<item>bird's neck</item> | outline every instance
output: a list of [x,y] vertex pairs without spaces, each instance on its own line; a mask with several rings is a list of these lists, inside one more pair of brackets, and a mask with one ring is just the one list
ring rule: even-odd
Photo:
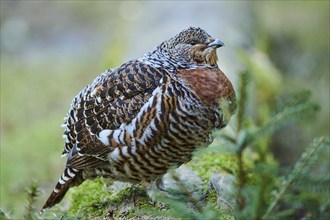
[[176,69],[181,68],[187,68],[189,65],[185,62],[181,62],[177,60],[173,60],[168,53],[162,52],[158,49],[160,48],[156,48],[155,50],[147,53],[145,55],[138,59],[140,61],[155,68],[160,68],[168,70],[170,72],[175,72]]

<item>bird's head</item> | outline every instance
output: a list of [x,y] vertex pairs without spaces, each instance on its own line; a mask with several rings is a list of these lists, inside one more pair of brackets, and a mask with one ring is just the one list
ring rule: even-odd
[[200,28],[191,27],[182,31],[170,39],[163,42],[157,47],[155,49],[151,54],[158,59],[160,59],[163,65],[161,66],[167,66],[163,63],[176,67],[184,67],[209,66],[217,66],[217,59],[216,49],[225,45],[221,40],[212,38],[207,32]]

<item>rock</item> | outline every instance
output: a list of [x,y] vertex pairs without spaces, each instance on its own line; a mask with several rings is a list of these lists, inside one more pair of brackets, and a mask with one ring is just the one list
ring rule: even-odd
[[196,172],[191,169],[193,168],[183,165],[177,169],[164,175],[163,179],[164,187],[167,190],[180,190],[181,187],[178,184],[178,180],[177,182],[173,176],[173,175],[177,176],[185,186],[189,187],[190,192],[200,192],[202,188],[202,179],[198,176]]
[[237,206],[238,202],[236,198],[237,197],[236,188],[236,180],[234,176],[230,174],[225,174],[214,173],[211,177],[209,183],[209,188],[212,190],[216,190],[217,194],[217,206],[222,210],[234,210]]

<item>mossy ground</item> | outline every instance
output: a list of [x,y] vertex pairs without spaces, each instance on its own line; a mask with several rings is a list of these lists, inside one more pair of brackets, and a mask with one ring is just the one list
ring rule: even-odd
[[206,152],[199,155],[196,157],[190,162],[188,164],[204,181],[208,181],[212,174],[213,173],[220,173],[227,172],[233,174],[237,172],[237,159],[234,154],[228,153],[222,153]]
[[[69,211],[69,216],[79,216],[82,218],[94,218],[98,217],[102,218],[106,217],[125,218],[132,218],[141,215],[156,213],[163,212],[164,216],[168,215],[166,205],[158,202],[152,202],[144,190],[142,186],[131,186],[124,188],[116,194],[109,189],[111,183],[107,183],[101,178],[97,178],[97,179],[85,181],[83,184],[73,189],[71,204]],[[203,191],[207,194],[205,203],[208,205],[216,206],[217,202],[217,195],[215,191],[211,191],[207,193],[208,189],[208,181],[211,175],[216,172],[220,173],[226,172],[233,173],[237,173],[237,163],[234,154],[226,153],[203,152],[195,157],[192,162],[186,164],[189,166],[203,179]]]
[[158,209],[158,207],[153,205],[151,200],[146,194],[141,185],[128,186],[116,193],[112,191],[109,187],[112,183],[108,183],[101,178],[97,178],[93,180],[88,180],[84,182],[81,186],[77,187],[72,193],[72,202],[68,214],[70,216],[77,216],[83,219],[96,218],[98,217],[103,218],[107,217],[111,219],[112,218],[131,218],[135,216],[137,209]]
[[106,185],[102,179],[98,178],[97,179],[85,181],[80,187],[75,188],[72,194],[72,202],[70,208],[69,213],[74,215],[90,217],[103,216],[105,213],[110,199],[114,197],[112,191],[106,189]]

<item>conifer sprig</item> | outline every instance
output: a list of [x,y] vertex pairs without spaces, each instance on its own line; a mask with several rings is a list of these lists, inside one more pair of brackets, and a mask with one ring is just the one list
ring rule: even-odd
[[293,183],[296,178],[303,172],[307,171],[310,167],[312,164],[312,159],[317,157],[317,153],[321,151],[325,146],[329,146],[329,141],[325,141],[325,137],[321,137],[319,138],[314,140],[312,143],[306,150],[302,155],[298,162],[295,165],[293,170],[289,176],[283,180],[280,188],[274,199],[268,208],[263,218],[264,219],[269,216],[269,215],[274,209],[280,200],[281,200],[288,189]]

